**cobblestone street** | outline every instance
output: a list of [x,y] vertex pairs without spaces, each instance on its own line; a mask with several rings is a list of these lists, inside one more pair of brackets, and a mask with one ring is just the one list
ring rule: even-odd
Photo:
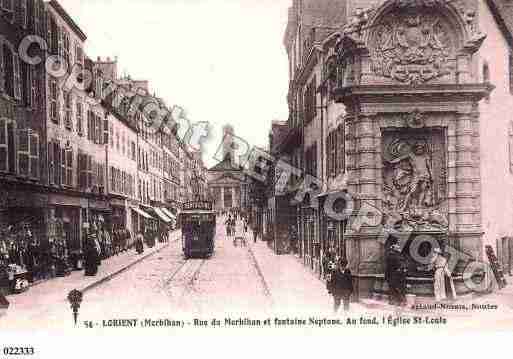
[[[291,255],[275,256],[264,242],[253,243],[251,231],[247,233],[247,247],[239,243],[235,247],[232,238],[225,237],[225,227],[218,222],[215,255],[210,259],[183,259],[179,232],[174,232],[171,243],[144,251],[145,258],[139,258],[133,253],[124,254],[104,263],[98,276],[93,278],[84,277],[82,272],[76,272],[68,277],[51,280],[31,288],[28,292],[15,296],[10,296],[11,307],[0,322],[0,326],[10,328],[45,328],[60,329],[73,326],[72,315],[65,296],[71,289],[78,288],[85,291],[79,319],[81,326],[86,321],[103,328],[115,325],[110,320],[170,318],[187,324],[194,319],[225,318],[260,318],[267,317],[290,318],[332,318],[332,301],[325,288],[325,284]],[[469,313],[459,313],[448,311],[430,311],[419,313],[404,311],[402,317],[426,316],[447,318],[451,328],[470,329],[485,326],[511,328],[513,321],[512,292],[508,287],[502,291],[486,297],[470,300],[469,304],[496,304],[500,307],[495,311],[473,311]],[[353,318],[385,318],[398,316],[396,309],[385,304],[374,305],[364,302],[353,303],[349,315]],[[336,317],[341,318],[344,314],[340,313]]]

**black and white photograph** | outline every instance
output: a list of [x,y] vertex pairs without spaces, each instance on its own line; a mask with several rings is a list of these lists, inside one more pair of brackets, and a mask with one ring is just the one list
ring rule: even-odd
[[[512,332],[513,320],[513,0],[0,0],[0,332],[64,332],[68,335],[137,333],[137,337],[237,331],[241,333],[311,333]],[[0,357],[42,355],[28,339],[0,344]]]

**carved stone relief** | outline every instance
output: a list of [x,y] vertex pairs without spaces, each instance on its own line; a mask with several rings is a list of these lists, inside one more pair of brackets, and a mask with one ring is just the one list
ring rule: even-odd
[[445,231],[448,227],[446,203],[446,183],[445,146],[441,130],[422,130],[403,129],[399,130],[386,131],[383,136],[383,153],[384,165],[383,169],[384,185],[383,191],[384,195],[383,207],[385,214],[385,226],[402,231]]
[[435,12],[428,12],[405,11],[396,13],[376,27],[371,45],[372,67],[375,74],[395,80],[405,84],[421,84],[450,73],[449,59],[453,51],[453,42],[451,38],[449,29]]

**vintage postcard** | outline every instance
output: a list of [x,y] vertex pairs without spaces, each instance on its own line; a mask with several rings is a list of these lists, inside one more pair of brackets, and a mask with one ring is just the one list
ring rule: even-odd
[[[512,331],[513,315],[513,2],[504,0],[0,0],[0,333],[65,331],[66,335],[136,333],[172,334],[237,330],[246,333],[299,331],[304,333],[448,331],[452,333]],[[38,347],[27,341],[1,343],[0,358],[37,355]]]

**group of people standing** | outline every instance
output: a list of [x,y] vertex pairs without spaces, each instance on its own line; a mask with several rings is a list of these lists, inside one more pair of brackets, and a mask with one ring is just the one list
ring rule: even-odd
[[[333,296],[335,313],[339,311],[342,301],[344,305],[344,310],[349,310],[350,299],[353,292],[353,278],[346,259],[338,257],[333,248],[330,248],[326,254],[323,261],[323,271],[328,292]],[[392,244],[389,248],[386,258],[386,262],[385,279],[389,287],[389,304],[396,306],[402,307],[407,304],[406,295],[407,289],[408,262],[402,251],[400,244]],[[441,302],[449,298],[455,300],[457,296],[453,280],[451,275],[451,271],[448,267],[448,262],[444,255],[443,251],[438,247],[433,249],[432,256],[431,266],[434,276],[434,293],[436,302]]]
[[86,237],[83,244],[83,249],[85,273],[86,276],[95,276],[102,261],[119,254],[128,251],[132,237],[130,231],[124,228],[119,228],[109,232],[106,227],[100,223],[93,221],[90,228],[87,231]]
[[[387,257],[386,264],[385,279],[389,286],[389,304],[399,306],[405,306],[407,302],[406,299],[408,267],[407,261],[402,252],[401,246],[397,244],[390,245],[390,250]],[[448,266],[448,262],[440,248],[436,246],[432,251],[431,267],[434,273],[434,293],[436,302],[441,302],[449,298],[455,300],[457,296],[451,272]]]
[[[226,234],[228,238],[233,237],[234,245],[236,245],[238,237],[242,238],[243,244],[246,245],[246,237],[249,230],[249,220],[245,217],[236,212],[237,213],[230,213],[226,219],[224,223],[226,228]],[[243,231],[237,237],[237,228],[239,228]],[[254,234],[254,240],[256,243],[256,237]],[[240,227],[239,225],[240,222]]]

